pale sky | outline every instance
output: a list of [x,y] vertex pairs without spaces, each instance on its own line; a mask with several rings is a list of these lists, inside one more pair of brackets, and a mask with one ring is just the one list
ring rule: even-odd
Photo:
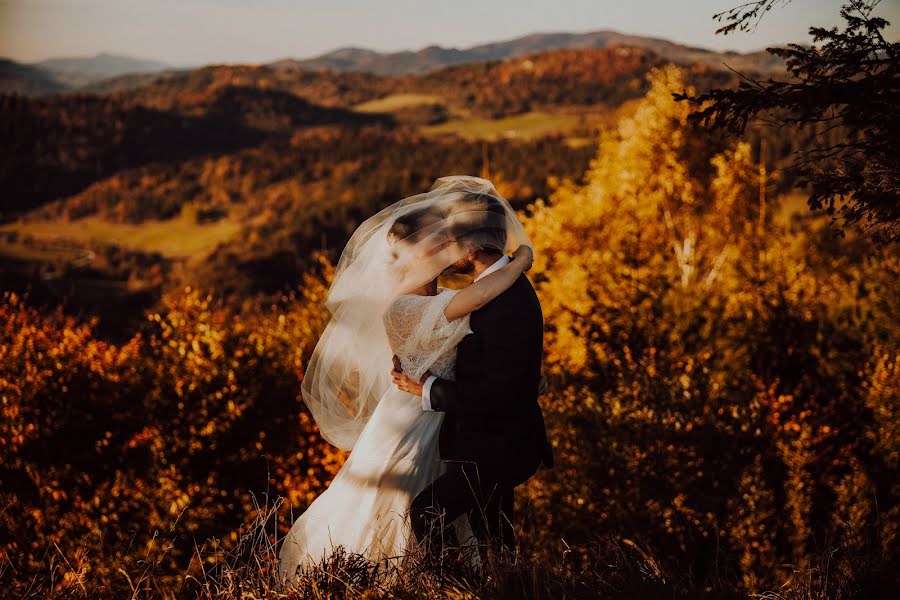
[[[717,25],[711,15],[745,2],[740,0],[324,0],[317,2],[307,0],[0,0],[0,55],[28,63],[51,57],[85,56],[105,52],[159,60],[177,66],[217,63],[259,63],[284,58],[307,58],[339,47],[356,46],[382,51],[415,50],[431,44],[461,48],[538,32],[584,32],[603,29],[660,37],[700,47],[746,51],[792,42],[808,42],[807,30],[810,25],[831,26],[840,24],[839,9],[844,0],[794,0],[771,11],[753,33],[736,32],[726,37],[713,35]],[[900,33],[900,0],[883,0],[876,13],[892,22],[887,38],[895,41]]]

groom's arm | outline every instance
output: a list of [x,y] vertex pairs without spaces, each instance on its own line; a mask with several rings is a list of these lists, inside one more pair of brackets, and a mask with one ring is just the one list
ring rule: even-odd
[[427,379],[423,388],[423,409],[444,412],[462,412],[487,415],[501,413],[508,409],[519,395],[510,392],[521,385],[523,362],[523,351],[529,342],[527,321],[521,313],[501,310],[485,316],[491,324],[490,331],[483,332],[485,344],[479,373],[467,378],[460,378],[455,382],[435,377]]

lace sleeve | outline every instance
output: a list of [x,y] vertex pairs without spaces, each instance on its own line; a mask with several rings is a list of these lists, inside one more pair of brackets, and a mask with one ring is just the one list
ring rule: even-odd
[[444,310],[456,292],[452,290],[442,289],[439,294],[432,296],[404,295],[393,301],[384,315],[384,322],[389,342],[394,353],[400,358],[404,372],[417,379],[421,377],[437,359],[457,345],[469,331],[469,315],[464,316],[449,323],[445,316]]

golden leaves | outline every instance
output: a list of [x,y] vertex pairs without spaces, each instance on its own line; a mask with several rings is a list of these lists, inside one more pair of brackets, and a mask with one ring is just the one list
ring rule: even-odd
[[[775,217],[781,200],[771,196],[769,175],[753,161],[751,147],[742,141],[723,148],[684,128],[688,106],[672,102],[671,91],[680,91],[680,75],[673,67],[654,73],[650,92],[616,128],[604,134],[584,185],[564,184],[548,199],[535,204],[525,225],[538,254],[531,275],[545,311],[545,368],[556,380],[550,395],[542,398],[559,466],[525,489],[534,511],[549,512],[570,543],[591,531],[638,531],[675,560],[700,539],[712,537],[739,558],[747,590],[775,582],[779,564],[807,560],[812,535],[833,525],[825,516],[838,509],[830,499],[866,484],[866,469],[874,468],[867,444],[876,442],[879,456],[896,470],[900,454],[896,444],[900,387],[897,329],[889,307],[899,296],[896,258],[885,252],[873,257],[854,257],[850,248],[835,249],[822,242],[813,222],[783,226]],[[856,522],[865,522],[867,500],[857,500],[843,512]],[[892,525],[877,535],[881,544],[900,538],[900,526]]]

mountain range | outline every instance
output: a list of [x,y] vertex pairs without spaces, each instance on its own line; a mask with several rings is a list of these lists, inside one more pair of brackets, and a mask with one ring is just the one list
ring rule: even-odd
[[467,49],[447,48],[432,45],[419,50],[384,53],[362,48],[345,47],[308,59],[285,59],[271,64],[278,67],[294,67],[307,70],[320,70],[357,71],[388,75],[419,74],[443,67],[474,62],[512,58],[531,53],[549,50],[597,48],[618,45],[646,48],[673,62],[687,64],[701,64],[721,68],[726,64],[738,70],[769,71],[783,67],[782,61],[763,50],[744,54],[730,51],[722,52],[688,46],[659,38],[626,34],[609,30],[603,30],[585,33],[537,33],[508,40],[475,46]]
[[[748,53],[724,52],[688,46],[659,38],[626,34],[608,30],[583,33],[537,33],[503,41],[479,45],[464,49],[429,46],[420,50],[385,53],[357,47],[345,47],[306,59],[287,58],[265,64],[280,70],[359,72],[382,75],[424,74],[448,66],[495,60],[502,60],[548,50],[602,48],[614,45],[625,45],[648,49],[669,61],[682,64],[698,64],[724,70],[730,67],[739,71],[769,72],[783,68],[781,60],[764,51]],[[17,93],[30,96],[47,95],[66,91],[87,90],[99,82],[125,76],[144,82],[159,73],[185,71],[191,69],[176,69],[159,61],[105,53],[90,57],[50,59],[30,64],[19,63],[9,59],[0,59],[0,93]]]

